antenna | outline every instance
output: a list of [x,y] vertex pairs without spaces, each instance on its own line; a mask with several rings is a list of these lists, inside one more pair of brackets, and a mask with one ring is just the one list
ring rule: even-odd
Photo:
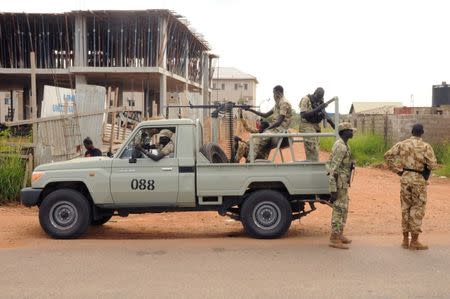
[[412,93],[410,96],[410,107],[414,107],[414,96]]

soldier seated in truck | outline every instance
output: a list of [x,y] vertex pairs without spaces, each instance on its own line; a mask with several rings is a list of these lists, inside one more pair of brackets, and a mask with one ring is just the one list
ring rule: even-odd
[[159,144],[158,144],[155,152],[151,150],[147,150],[140,145],[142,144],[137,144],[135,147],[136,150],[155,161],[158,161],[166,156],[168,156],[174,152],[175,145],[172,139],[173,133],[171,130],[166,129],[162,129],[159,134]]

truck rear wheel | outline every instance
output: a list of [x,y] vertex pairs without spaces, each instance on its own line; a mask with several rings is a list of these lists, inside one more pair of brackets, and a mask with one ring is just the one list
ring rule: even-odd
[[277,238],[285,234],[289,228],[291,223],[292,215],[291,207],[284,195],[279,192],[272,190],[259,190],[252,193],[243,203],[241,211],[241,218],[245,231],[251,236],[257,238],[262,238],[266,239],[273,238]]
[[85,232],[91,222],[91,213],[90,204],[83,194],[73,189],[59,189],[47,195],[41,203],[39,211],[39,218],[40,224],[44,231],[53,238],[64,239],[77,238]]

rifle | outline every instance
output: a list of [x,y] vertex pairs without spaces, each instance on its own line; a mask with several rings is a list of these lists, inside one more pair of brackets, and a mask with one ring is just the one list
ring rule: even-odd
[[348,183],[350,188],[351,185],[352,180],[353,182],[354,175],[356,171],[355,163],[356,162],[352,161],[350,167],[350,171],[349,181]]
[[232,110],[233,109],[238,109],[238,108],[242,109],[247,110],[250,108],[258,108],[257,106],[253,106],[245,104],[238,104],[233,102],[217,103],[209,105],[195,105],[190,102],[189,101],[189,105],[169,105],[165,107],[166,109],[166,117],[168,114],[169,108],[180,108],[201,109],[213,109],[215,110],[211,113],[211,117],[216,118],[218,117],[220,113],[225,113]]
[[301,117],[308,121],[308,122],[315,123],[320,123],[326,116],[325,117],[326,112],[324,110],[330,103],[334,102],[337,98],[338,97],[334,97],[328,101],[324,103],[320,103],[315,101],[311,101],[311,105],[313,109],[309,111],[301,112]]

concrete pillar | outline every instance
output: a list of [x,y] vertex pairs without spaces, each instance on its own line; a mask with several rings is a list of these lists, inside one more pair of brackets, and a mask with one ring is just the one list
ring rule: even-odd
[[86,16],[76,15],[75,18],[75,36],[74,59],[74,66],[78,67],[87,66],[87,33]]
[[[209,57],[208,53],[204,52],[202,55],[202,101],[204,105],[206,105],[210,104],[210,96],[209,89],[210,85],[209,74]],[[207,116],[209,112],[209,110],[208,109],[204,109],[204,111],[203,116]]]
[[160,74],[160,83],[159,102],[159,107],[160,115],[166,116],[167,96],[167,76],[164,74]]
[[168,35],[167,30],[168,20],[166,16],[160,16],[158,20],[159,35],[158,40],[158,66],[164,69],[167,69],[167,49]]

